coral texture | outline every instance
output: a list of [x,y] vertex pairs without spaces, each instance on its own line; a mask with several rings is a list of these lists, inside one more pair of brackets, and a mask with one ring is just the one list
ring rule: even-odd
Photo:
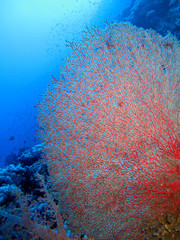
[[122,239],[140,239],[139,230],[142,221],[172,210],[179,211],[180,187],[180,163],[179,122],[179,91],[180,69],[180,45],[174,36],[168,35],[164,38],[154,31],[138,28],[128,23],[115,23],[108,25],[104,31],[97,28],[87,29],[81,40],[69,44],[72,50],[72,54],[65,62],[65,66],[61,68],[61,81],[54,80],[49,86],[39,107],[40,136],[47,146],[44,150],[47,158],[52,181],[55,189],[59,191],[59,200],[64,217],[73,231],[90,236],[97,240]]

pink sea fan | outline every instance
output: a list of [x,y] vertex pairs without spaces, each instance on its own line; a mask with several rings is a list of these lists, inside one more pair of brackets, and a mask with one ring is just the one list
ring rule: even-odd
[[116,23],[108,25],[103,31],[97,28],[87,29],[81,40],[69,44],[72,50],[72,54],[65,62],[65,66],[61,68],[61,81],[53,80],[44,96],[43,100],[39,107],[40,136],[46,144],[45,151],[49,166],[52,182],[59,193],[59,199],[63,214],[70,228],[77,233],[85,234],[98,240],[123,239],[140,239],[139,228],[143,220],[150,219],[173,210],[179,211],[180,187],[180,165],[179,104],[180,56],[180,44],[173,35],[168,35],[164,38],[153,31],[135,27],[128,23]]

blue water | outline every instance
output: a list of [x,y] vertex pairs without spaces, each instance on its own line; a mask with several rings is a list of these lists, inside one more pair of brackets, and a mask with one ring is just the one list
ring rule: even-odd
[[105,25],[104,21],[112,22],[130,3],[130,0],[46,0],[5,0],[7,1],[0,0],[0,108],[0,167],[4,167],[4,160],[10,153],[18,154],[19,149],[32,146],[38,143],[35,135],[36,127],[36,120],[35,118],[36,110],[35,106],[40,98],[39,94],[42,94],[50,81],[52,75],[58,79],[60,75],[59,66],[63,64],[62,59],[70,54],[69,50],[66,46],[65,40],[70,41],[80,38],[85,27],[97,26],[104,27]]

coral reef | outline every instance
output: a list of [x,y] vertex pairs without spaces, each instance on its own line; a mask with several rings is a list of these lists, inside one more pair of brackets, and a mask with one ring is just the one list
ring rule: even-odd
[[[38,155],[40,149],[40,145],[36,145],[31,149],[27,149],[21,154],[20,161],[23,159],[23,167],[20,163],[16,166],[12,164],[3,169],[0,169],[0,239],[7,240],[11,239],[18,240],[42,239],[43,240],[59,239],[64,240],[77,240],[88,239],[82,235],[76,236],[71,233],[61,215],[60,207],[56,198],[57,193],[52,190],[49,183],[48,176],[47,166],[38,159],[36,162],[30,160],[30,155],[34,160],[34,155]],[[35,154],[27,154],[32,152]]]
[[[38,160],[38,161],[30,166],[26,166],[22,167],[20,164],[16,166],[11,164],[4,169],[0,169],[0,235],[0,239],[16,239],[20,240],[38,238],[51,240],[52,239],[62,239],[62,234],[65,228],[66,233],[63,234],[63,239],[76,240],[94,240],[82,235],[75,235],[69,230],[65,221],[63,220],[59,221],[61,218],[61,213],[59,204],[57,200],[57,192],[52,191],[48,178],[49,175],[45,164]],[[144,221],[141,228],[142,236],[146,239],[178,240],[180,237],[180,214],[172,212],[167,215],[160,215],[157,219]],[[22,154],[29,159],[29,155],[25,154],[27,150]],[[31,180],[28,178],[31,173]],[[33,149],[37,149],[36,145]],[[62,221],[64,222],[64,226],[62,225]],[[18,180],[22,179],[22,181]]]

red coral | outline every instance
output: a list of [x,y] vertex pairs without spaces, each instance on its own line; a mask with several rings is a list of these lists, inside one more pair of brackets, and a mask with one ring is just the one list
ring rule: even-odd
[[62,69],[62,79],[59,83],[56,79],[49,87],[43,101],[39,106],[40,112],[39,118],[41,129],[40,137],[46,142],[46,154],[49,164],[53,183],[59,192],[64,216],[73,230],[98,239],[140,239],[137,230],[143,219],[155,217],[161,213],[179,209],[180,189],[180,147],[178,130],[179,126],[179,101],[180,57],[180,47],[178,42],[173,36],[169,35],[165,38],[159,36],[156,32],[137,28],[127,23],[115,23],[102,30],[98,28],[88,29],[85,33],[82,40],[70,44],[73,53],[66,61],[66,65]]

